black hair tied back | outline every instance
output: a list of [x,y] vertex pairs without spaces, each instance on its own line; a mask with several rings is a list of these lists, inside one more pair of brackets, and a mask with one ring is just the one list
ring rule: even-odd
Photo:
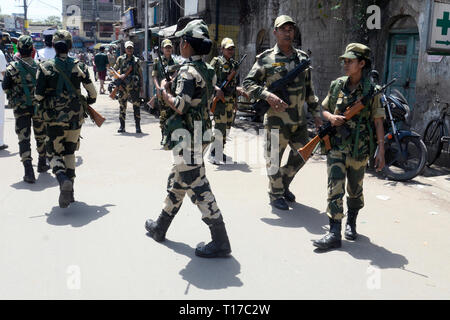
[[197,55],[204,55],[209,54],[210,51],[212,46],[212,41],[209,39],[200,39],[188,36],[184,36],[183,39],[189,43],[192,47]]

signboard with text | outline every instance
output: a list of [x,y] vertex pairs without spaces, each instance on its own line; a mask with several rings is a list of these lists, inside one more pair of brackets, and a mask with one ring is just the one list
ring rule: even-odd
[[430,15],[429,28],[427,48],[427,52],[431,54],[450,55],[450,4],[433,1],[432,3]]

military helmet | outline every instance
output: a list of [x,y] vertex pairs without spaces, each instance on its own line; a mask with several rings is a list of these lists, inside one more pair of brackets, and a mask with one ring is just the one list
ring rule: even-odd
[[199,39],[209,39],[209,32],[208,28],[206,24],[203,20],[199,19],[196,19],[191,21],[187,24],[185,28],[175,33],[175,36],[178,37],[186,36]]
[[235,47],[235,45],[232,39],[230,38],[224,38],[221,43],[221,47],[227,49],[231,47]]
[[172,43],[170,39],[164,39],[161,44],[161,47],[164,48],[167,46],[173,47]]
[[295,22],[290,16],[286,15],[281,15],[277,17],[274,23],[274,27],[276,28],[280,27],[285,24],[287,23],[296,24]]
[[71,48],[72,44],[72,36],[70,32],[66,30],[62,30],[62,29],[56,31],[53,36],[53,43],[56,43],[61,41],[65,41],[68,46],[69,44]]
[[32,48],[33,44],[33,42],[32,38],[28,35],[22,35],[18,38],[18,42],[17,45],[18,49],[27,49]]
[[371,49],[365,45],[360,43],[350,43],[346,48],[345,53],[341,56],[338,58],[341,60],[346,58],[348,59],[352,59],[361,58],[371,61],[370,57]]

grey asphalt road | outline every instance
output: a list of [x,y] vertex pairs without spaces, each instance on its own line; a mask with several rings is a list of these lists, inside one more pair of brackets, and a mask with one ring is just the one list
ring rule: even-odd
[[[196,244],[210,240],[209,230],[201,220],[201,213],[187,198],[168,232],[165,243],[157,243],[146,235],[144,223],[147,218],[156,218],[160,213],[166,193],[166,184],[172,161],[171,153],[160,149],[159,121],[142,110],[142,134],[135,134],[131,106],[127,115],[127,134],[117,134],[119,104],[103,94],[94,107],[108,119],[100,129],[89,121],[83,126],[81,147],[77,154],[76,202],[66,209],[58,208],[59,189],[55,177],[49,173],[37,174],[37,181],[33,186],[22,181],[23,169],[19,157],[12,110],[6,109],[5,141],[10,147],[0,154],[0,299],[315,299],[450,299],[450,176],[448,170],[435,167],[407,183],[392,182],[377,174],[367,173],[364,184],[365,206],[358,220],[359,239],[353,242],[344,240],[341,249],[323,253],[316,252],[310,240],[321,238],[327,231],[328,219],[324,211],[326,207],[326,162],[319,156],[311,159],[297,175],[291,187],[298,199],[288,212],[273,210],[268,201],[267,191],[268,181],[261,155],[263,141],[250,130],[233,127],[226,151],[240,164],[217,166],[206,163],[207,175],[225,220],[233,251],[231,258],[206,260],[194,256]],[[33,148],[34,165],[37,166],[37,154]]]

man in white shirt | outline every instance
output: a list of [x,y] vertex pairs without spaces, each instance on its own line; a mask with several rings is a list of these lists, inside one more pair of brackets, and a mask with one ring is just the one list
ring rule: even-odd
[[[2,150],[8,148],[8,145],[4,144],[4,121],[5,115],[4,117],[5,107],[5,95],[3,91],[1,84],[0,87],[0,150]],[[0,81],[4,81],[3,80],[6,70],[7,64],[6,59],[4,54],[0,49]]]
[[52,45],[52,41],[53,35],[56,31],[55,29],[48,29],[43,31],[44,40],[46,47],[37,51],[35,58],[36,62],[43,62],[47,60],[51,59],[55,57],[56,53]]

